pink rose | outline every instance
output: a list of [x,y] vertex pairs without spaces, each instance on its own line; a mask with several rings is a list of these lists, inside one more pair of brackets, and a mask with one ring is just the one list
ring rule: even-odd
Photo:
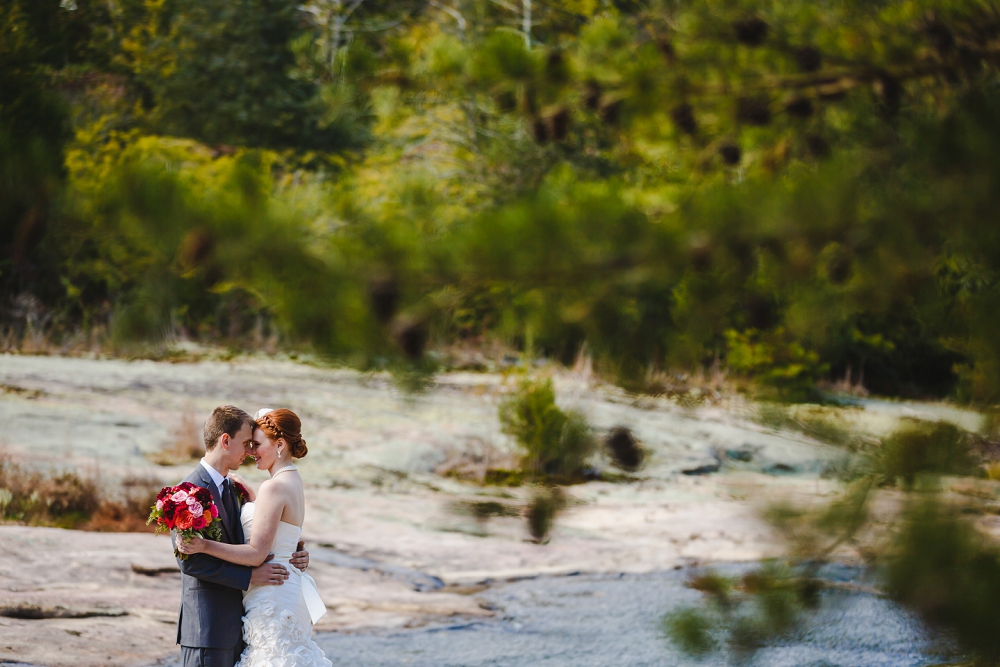
[[205,521],[204,517],[200,516],[194,519],[193,528],[195,530],[200,530],[204,529],[207,525],[206,521]]
[[213,504],[211,507],[211,514],[213,518],[218,518],[219,514],[217,507]]
[[189,496],[187,492],[183,490],[179,490],[171,496],[171,500],[177,503],[182,503],[186,502]]
[[158,511],[162,511],[164,504],[162,499],[158,499],[156,502],[156,508]]
[[195,503],[190,503],[188,508],[192,516],[197,517],[201,517],[204,511],[203,506],[197,502],[193,502]]

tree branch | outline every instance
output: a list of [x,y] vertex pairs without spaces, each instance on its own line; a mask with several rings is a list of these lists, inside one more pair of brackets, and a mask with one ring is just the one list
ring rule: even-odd
[[429,0],[430,5],[444,12],[455,19],[457,21],[459,29],[464,32],[467,27],[467,22],[460,12],[456,9],[443,4],[434,0]]
[[503,0],[490,0],[495,4],[516,14],[521,14],[517,7]]

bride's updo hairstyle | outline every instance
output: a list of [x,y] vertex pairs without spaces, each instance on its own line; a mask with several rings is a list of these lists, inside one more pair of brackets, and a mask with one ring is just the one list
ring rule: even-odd
[[298,416],[290,410],[282,408],[268,411],[256,420],[257,426],[264,431],[273,442],[282,437],[289,447],[292,457],[301,459],[307,455],[306,441],[301,436],[301,422]]

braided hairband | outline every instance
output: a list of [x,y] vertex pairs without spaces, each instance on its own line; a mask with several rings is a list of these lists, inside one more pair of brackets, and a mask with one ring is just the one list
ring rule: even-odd
[[276,439],[285,437],[288,440],[283,431],[277,425],[275,421],[271,418],[269,414],[266,413],[257,419],[259,425],[267,425],[267,429],[271,432]]

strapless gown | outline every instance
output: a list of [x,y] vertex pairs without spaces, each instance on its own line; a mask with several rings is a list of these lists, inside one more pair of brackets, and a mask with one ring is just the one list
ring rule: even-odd
[[[285,522],[280,522],[272,545],[273,563],[280,563],[288,569],[290,577],[280,586],[251,586],[244,594],[243,636],[246,646],[236,667],[333,667],[331,663],[312,638],[312,625],[326,610],[321,601],[313,578],[290,564],[290,557],[294,552],[301,534],[301,528]],[[252,532],[254,503],[246,503],[241,510],[241,518],[247,543]]]

